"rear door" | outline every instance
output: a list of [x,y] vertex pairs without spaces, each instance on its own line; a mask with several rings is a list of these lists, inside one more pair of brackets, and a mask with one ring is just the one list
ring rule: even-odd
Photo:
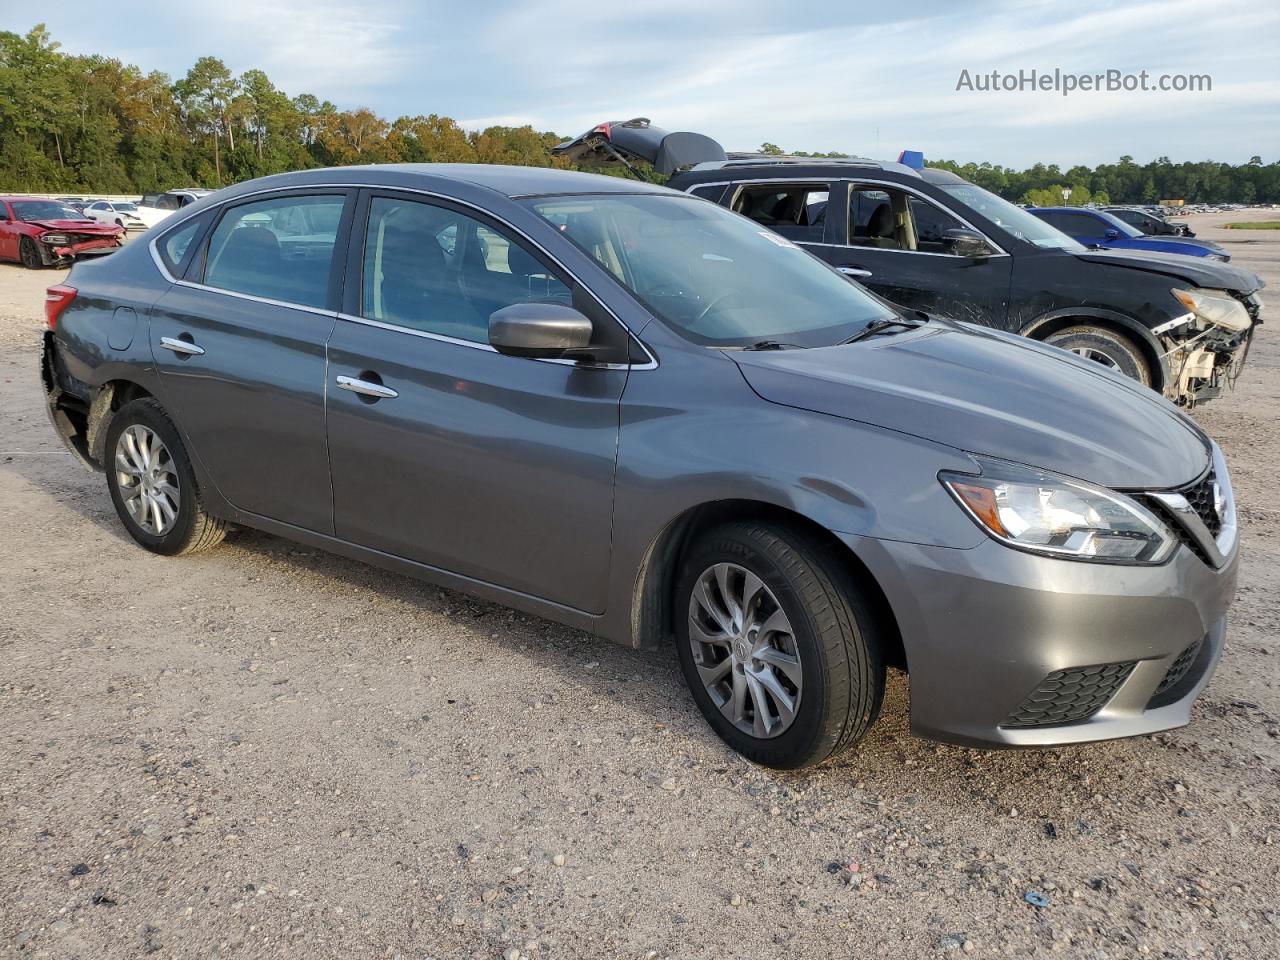
[[933,198],[895,184],[866,181],[848,182],[840,217],[831,216],[827,244],[813,250],[839,270],[886,299],[902,307],[988,325],[1001,325],[1007,315],[1012,258],[988,238],[989,256],[978,258],[954,254],[945,232],[958,228],[981,233]]
[[[329,343],[328,430],[337,535],[345,540],[591,613],[603,611],[609,566],[619,401],[629,373],[625,332],[566,273],[508,228],[465,207],[412,194],[372,190],[362,200],[348,265],[346,307]],[[592,317],[604,356],[620,362],[591,365],[504,356],[488,345],[488,314],[511,303],[547,300],[570,303]]]
[[150,325],[152,347],[167,405],[224,498],[243,511],[323,533],[332,533],[332,504],[325,430],[326,344],[337,317],[342,275],[336,250],[344,250],[354,191],[312,188],[242,199],[216,211],[204,241],[194,256],[187,256],[179,227],[161,236],[157,248],[163,260],[170,254],[165,242],[174,237],[182,253],[170,259],[187,273],[156,303]]

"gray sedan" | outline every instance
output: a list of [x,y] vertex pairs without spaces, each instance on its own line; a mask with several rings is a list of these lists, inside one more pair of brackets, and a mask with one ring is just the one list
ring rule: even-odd
[[912,729],[938,739],[989,746],[1040,746],[1141,734],[1183,725],[1220,656],[1236,572],[1236,516],[1226,466],[1216,446],[1183,414],[1148,390],[1061,350],[985,329],[895,308],[772,231],[698,198],[630,181],[561,171],[487,166],[414,165],[307,171],[246,182],[195,202],[107,261],[78,263],[66,283],[49,288],[43,374],[53,426],[81,460],[102,471],[123,526],[143,548],[173,556],[215,546],[230,523],[254,527],[502,603],[634,646],[673,645],[695,701],[719,736],[753,761],[784,768],[818,763],[859,740],[879,714],[887,665],[910,671]]

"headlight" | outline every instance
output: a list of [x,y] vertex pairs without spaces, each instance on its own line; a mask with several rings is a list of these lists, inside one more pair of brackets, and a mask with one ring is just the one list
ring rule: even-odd
[[65,234],[45,233],[39,237],[45,243],[53,245],[62,245],[68,243],[68,238]]
[[938,477],[968,514],[996,540],[1020,550],[1065,559],[1130,564],[1161,564],[1177,546],[1177,539],[1156,516],[1128,497],[1084,482],[1011,463],[974,456],[982,471],[981,476],[944,472]]
[[1174,288],[1172,295],[1204,322],[1221,326],[1232,331],[1242,331],[1248,329],[1252,321],[1247,311],[1241,303],[1225,290],[1196,288],[1191,290]]

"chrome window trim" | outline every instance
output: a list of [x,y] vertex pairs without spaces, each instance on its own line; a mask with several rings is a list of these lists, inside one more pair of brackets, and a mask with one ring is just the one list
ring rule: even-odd
[[173,281],[175,285],[224,295],[255,302],[297,310],[331,318],[337,315],[336,311],[285,301],[273,299],[185,280]]
[[[546,363],[570,364],[592,368],[644,370],[656,369],[659,364],[656,355],[597,294],[558,258],[525,232],[491,211],[465,200],[421,188],[376,184],[338,183],[324,183],[262,189],[227,199],[221,206],[263,194],[305,192],[333,188],[410,193],[458,204],[487,216],[522,238],[556,265],[595,300],[608,316],[618,323],[630,339],[640,346],[649,360],[643,363],[585,365],[573,360],[539,358],[525,358]],[[411,334],[429,336],[446,341],[476,346],[473,342],[437,335],[429,335],[425,332],[355,317],[343,313],[259,297],[174,278],[167,268],[158,252],[157,245],[162,237],[207,210],[221,205],[215,204],[197,211],[193,211],[170,225],[161,234],[148,240],[148,249],[154,262],[164,278],[170,283],[279,306],[289,307],[326,316],[368,323]]]
[[[1011,256],[1001,246],[967,220],[937,200],[908,185],[871,178],[839,176],[833,177],[788,178],[723,181],[724,187],[735,183],[739,185],[726,206],[732,211],[740,191],[750,185],[776,183],[783,185],[796,184],[847,182],[852,186],[858,184],[873,184],[902,190],[938,207],[981,236],[996,252],[985,259]],[[865,248],[850,244],[835,244],[813,241],[792,241],[797,243],[841,249],[873,249],[891,252],[946,257],[959,260],[970,259],[959,255],[921,251],[893,250],[889,248]],[[692,183],[691,187],[721,185],[721,181]]]

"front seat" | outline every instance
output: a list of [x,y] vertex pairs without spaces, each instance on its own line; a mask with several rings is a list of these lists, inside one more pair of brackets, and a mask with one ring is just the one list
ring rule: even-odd
[[892,210],[888,203],[880,203],[874,210],[869,218],[864,239],[862,245],[881,248],[901,249],[901,245],[894,237],[894,224]]

